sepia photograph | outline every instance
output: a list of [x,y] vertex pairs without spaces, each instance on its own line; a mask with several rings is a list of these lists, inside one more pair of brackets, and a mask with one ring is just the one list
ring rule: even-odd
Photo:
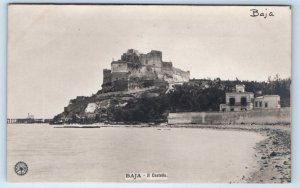
[[73,4],[10,4],[8,8],[7,55],[7,181],[12,183],[27,182],[77,182],[156,183],[291,183],[291,53],[292,11],[291,6],[274,6],[176,5],[145,5]]

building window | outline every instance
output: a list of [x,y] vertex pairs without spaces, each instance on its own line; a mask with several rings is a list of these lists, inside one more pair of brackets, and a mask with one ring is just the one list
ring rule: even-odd
[[247,104],[247,98],[245,97],[241,97],[241,106],[246,106]]
[[259,101],[259,107],[262,107],[262,101]]
[[256,100],[255,105],[255,107],[258,107],[258,102]]
[[229,98],[229,104],[230,106],[234,106],[235,104],[235,99],[236,98],[233,97]]
[[234,108],[231,108],[230,111],[234,111]]
[[268,104],[269,103],[265,102],[265,108],[268,108]]

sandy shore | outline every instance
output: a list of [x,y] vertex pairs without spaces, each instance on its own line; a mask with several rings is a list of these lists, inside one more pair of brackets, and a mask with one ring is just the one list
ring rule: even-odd
[[[226,129],[237,130],[250,131],[257,132],[263,135],[266,139],[256,144],[255,148],[256,152],[255,157],[259,167],[256,171],[253,171],[249,177],[242,177],[241,182],[244,180],[249,183],[291,183],[291,129],[290,125],[193,125],[191,126],[185,126],[185,127],[217,129]],[[180,127],[178,126],[170,126],[173,127]]]

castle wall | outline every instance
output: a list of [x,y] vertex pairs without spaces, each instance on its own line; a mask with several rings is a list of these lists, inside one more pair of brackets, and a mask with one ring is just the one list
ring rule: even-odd
[[[162,62],[162,52],[154,50],[146,54],[139,53],[137,50],[130,49],[125,53],[123,53],[120,60],[114,61],[111,64],[111,70],[103,70],[103,82],[102,86],[103,92],[120,91],[124,90],[141,88],[156,85],[164,85],[167,81],[169,84],[179,82],[179,83],[188,82],[190,75],[189,71],[186,72],[176,68],[174,68],[172,62]],[[163,84],[156,84],[152,81],[162,81]]]
[[128,72],[128,63],[124,61],[119,60],[117,61],[113,61],[111,64],[111,68],[112,72]]
[[103,72],[103,84],[107,84],[111,82],[112,80],[112,75],[111,70],[107,69],[104,69]]
[[137,50],[129,49],[126,54],[125,52],[121,57],[121,61],[123,61],[135,63],[140,63],[140,59],[139,57],[140,55],[138,51]]
[[154,51],[152,50],[151,52],[146,55],[146,60],[145,64],[148,65],[150,65],[154,67],[154,71],[159,72],[161,72],[162,66],[162,53],[159,51]]
[[162,73],[172,76],[173,74],[173,67],[172,62],[162,62]]
[[103,78],[102,91],[105,92],[110,92],[112,88],[112,75],[111,70],[107,69],[104,69],[103,72]]
[[173,67],[172,62],[162,62],[162,68],[163,80],[167,81],[169,83],[173,83]]
[[[145,54],[140,54],[140,58],[139,56],[140,63],[144,66],[146,65],[147,55]],[[148,64],[148,61],[147,62]]]
[[113,82],[113,91],[128,91],[128,80],[117,80]]
[[128,73],[126,72],[113,72],[112,75],[112,82],[120,80],[128,80]]
[[174,82],[188,82],[190,78],[190,72],[188,71],[183,71],[177,68],[174,68],[173,66],[173,76]]
[[172,71],[173,66],[172,62],[162,62],[162,66],[163,70],[168,70]]

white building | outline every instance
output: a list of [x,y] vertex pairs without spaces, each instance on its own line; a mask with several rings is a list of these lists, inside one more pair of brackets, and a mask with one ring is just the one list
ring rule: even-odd
[[245,92],[245,85],[236,85],[236,90],[237,91],[233,92],[226,93],[226,104],[220,104],[220,111],[244,111],[256,109],[277,109],[281,107],[280,104],[280,96],[278,95],[265,95],[258,97],[254,98],[254,94],[251,92]]
[[236,111],[251,110],[253,109],[254,95],[252,92],[245,92],[245,85],[236,85],[236,92],[232,92],[226,93],[226,104],[220,104],[220,111]]
[[281,107],[280,104],[280,96],[278,95],[263,95],[265,96],[256,97],[254,101],[254,109],[276,109]]

